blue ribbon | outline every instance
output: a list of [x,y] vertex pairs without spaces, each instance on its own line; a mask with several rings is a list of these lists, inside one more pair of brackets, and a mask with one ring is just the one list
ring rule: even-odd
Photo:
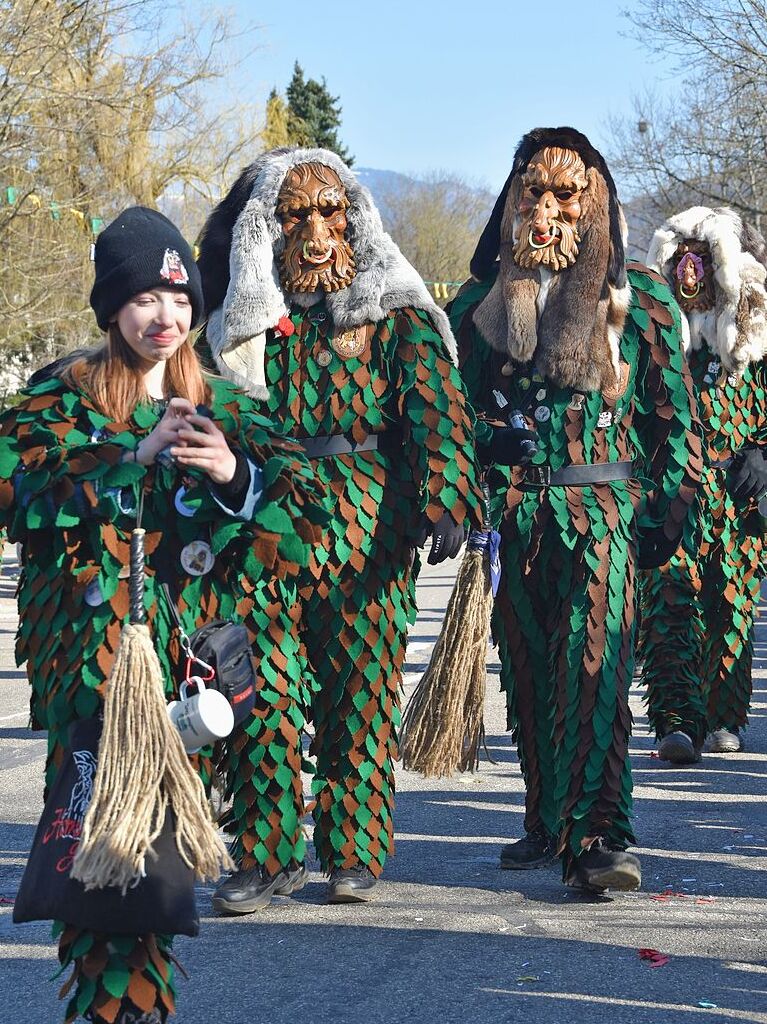
[[496,596],[500,582],[501,572],[500,549],[501,536],[499,532],[495,530],[486,531],[472,530],[469,535],[466,549],[487,552],[488,558],[491,586],[493,598]]

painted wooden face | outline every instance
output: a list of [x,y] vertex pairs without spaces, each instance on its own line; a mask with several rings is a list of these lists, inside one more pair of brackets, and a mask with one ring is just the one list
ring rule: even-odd
[[306,163],[292,168],[286,176],[278,195],[276,210],[285,238],[285,246],[280,258],[280,276],[282,287],[288,292],[336,291],[349,286],[356,273],[353,252],[346,237],[348,200],[343,184],[332,169],[320,163]]
[[694,239],[687,239],[680,243],[672,261],[674,293],[681,309],[686,313],[698,310],[703,312],[714,307],[715,297],[712,260],[708,243]]
[[513,256],[520,266],[528,268],[542,266],[554,271],[564,269],[574,263],[578,253],[578,225],[582,211],[581,200],[588,183],[584,162],[575,151],[556,147],[545,147],[532,157],[524,173],[516,211]]

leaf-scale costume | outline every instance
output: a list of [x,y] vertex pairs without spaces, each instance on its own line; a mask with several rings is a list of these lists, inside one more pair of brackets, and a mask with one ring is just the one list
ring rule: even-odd
[[764,570],[763,521],[756,508],[757,495],[743,497],[732,493],[739,462],[748,453],[759,458],[767,441],[767,362],[767,309],[765,243],[758,233],[727,208],[694,207],[672,217],[655,232],[647,258],[673,287],[682,310],[685,348],[698,399],[704,431],[706,467],[695,521],[683,543],[666,565],[646,574],[642,582],[642,651],[650,721],[660,739],[679,730],[689,736],[697,752],[707,732],[713,734],[714,745],[724,739],[727,749],[738,749],[738,730],[746,725],[751,692],[754,617]]
[[[286,707],[299,726],[303,715],[314,724],[316,850],[325,871],[363,865],[377,878],[393,848],[393,763],[407,628],[416,615],[414,588],[418,562],[412,550],[420,524],[478,522],[481,497],[474,463],[472,422],[454,359],[454,342],[446,318],[383,229],[370,195],[335,155],[322,149],[270,152],[246,170],[208,222],[201,246],[200,265],[210,314],[206,340],[221,369],[263,399],[267,412],[304,446],[329,494],[331,525],[303,577],[301,634],[309,664],[302,691],[276,689],[269,699]],[[241,867],[264,864],[271,873],[305,853],[271,809],[282,799],[293,801],[292,822],[302,817],[300,736],[270,738],[267,707],[263,707],[229,765]],[[292,231],[303,231],[296,245]],[[312,226],[324,209],[324,221]]]
[[[178,632],[158,583],[170,582],[187,633],[216,617],[246,620],[251,627],[261,676],[281,670],[291,644],[296,647],[296,573],[320,535],[325,518],[312,470],[289,443],[276,439],[250,399],[227,382],[211,379],[211,412],[231,444],[250,454],[264,469],[265,494],[249,522],[224,514],[198,473],[120,460],[127,448],[133,451],[163,415],[164,403],[141,404],[128,423],[116,423],[100,413],[85,394],[55,377],[25,391],[23,402],[0,418],[0,519],[10,539],[25,546],[19,590],[18,664],[25,662],[31,685],[32,727],[48,730],[47,780],[56,772],[70,722],[98,714],[128,606],[126,571],[130,532],[135,525],[140,492],[144,492],[142,523],[146,530],[147,575],[145,600],[149,624],[163,669],[168,696],[177,695],[179,647]],[[87,1012],[97,1021],[114,1021],[124,995],[142,1010],[174,1008],[172,936],[105,936],[59,924],[61,965],[74,964],[76,986],[67,1009],[68,1022]],[[195,540],[208,544],[214,556],[213,567],[201,575],[189,575],[182,566],[181,550]],[[207,782],[210,750],[199,755],[200,770]]]
[[[633,841],[628,746],[631,724],[628,696],[634,661],[634,585],[638,544],[651,549],[677,541],[688,517],[700,471],[701,452],[692,387],[681,352],[679,313],[661,277],[636,264],[624,269],[621,217],[607,167],[585,137],[570,129],[538,129],[522,139],[510,177],[471,262],[475,280],[464,285],[449,313],[459,343],[459,359],[470,399],[491,425],[517,409],[538,435],[538,450],[528,466],[489,473],[494,509],[500,517],[502,574],[493,616],[493,635],[499,646],[502,680],[526,786],[525,842],[540,864],[557,842],[566,881],[592,888],[630,888],[638,883],[638,864],[622,852]],[[501,855],[504,867],[535,866],[511,846]]]

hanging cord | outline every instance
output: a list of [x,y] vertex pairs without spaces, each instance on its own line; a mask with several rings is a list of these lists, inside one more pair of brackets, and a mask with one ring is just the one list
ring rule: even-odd
[[[221,869],[233,869],[233,863],[210,817],[202,782],[188,758],[179,733],[168,718],[163,674],[146,622],[144,602],[145,565],[144,530],[139,524],[131,533],[129,589],[130,599],[130,621],[124,625],[114,664],[106,685],[102,732],[92,798],[84,820],[82,835],[70,874],[88,889],[118,886],[123,894],[146,874],[146,858],[163,828],[168,809],[173,811],[177,848],[184,862],[202,879],[218,879]],[[140,524],[143,513],[143,488],[136,520]]]

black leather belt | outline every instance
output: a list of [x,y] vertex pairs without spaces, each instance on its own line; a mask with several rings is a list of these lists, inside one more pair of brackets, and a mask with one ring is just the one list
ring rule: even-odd
[[566,466],[552,472],[551,467],[547,464],[525,466],[525,475],[523,483],[527,486],[543,488],[550,486],[582,486],[629,479],[633,476],[634,464],[633,460],[624,461]]
[[388,449],[390,443],[390,435],[401,436],[398,431],[387,431],[382,433],[367,435],[363,441],[355,442],[343,434],[318,436],[309,438],[294,438],[297,442],[301,444],[308,458],[313,459],[345,454],[377,450],[384,447],[382,442],[386,440]]

